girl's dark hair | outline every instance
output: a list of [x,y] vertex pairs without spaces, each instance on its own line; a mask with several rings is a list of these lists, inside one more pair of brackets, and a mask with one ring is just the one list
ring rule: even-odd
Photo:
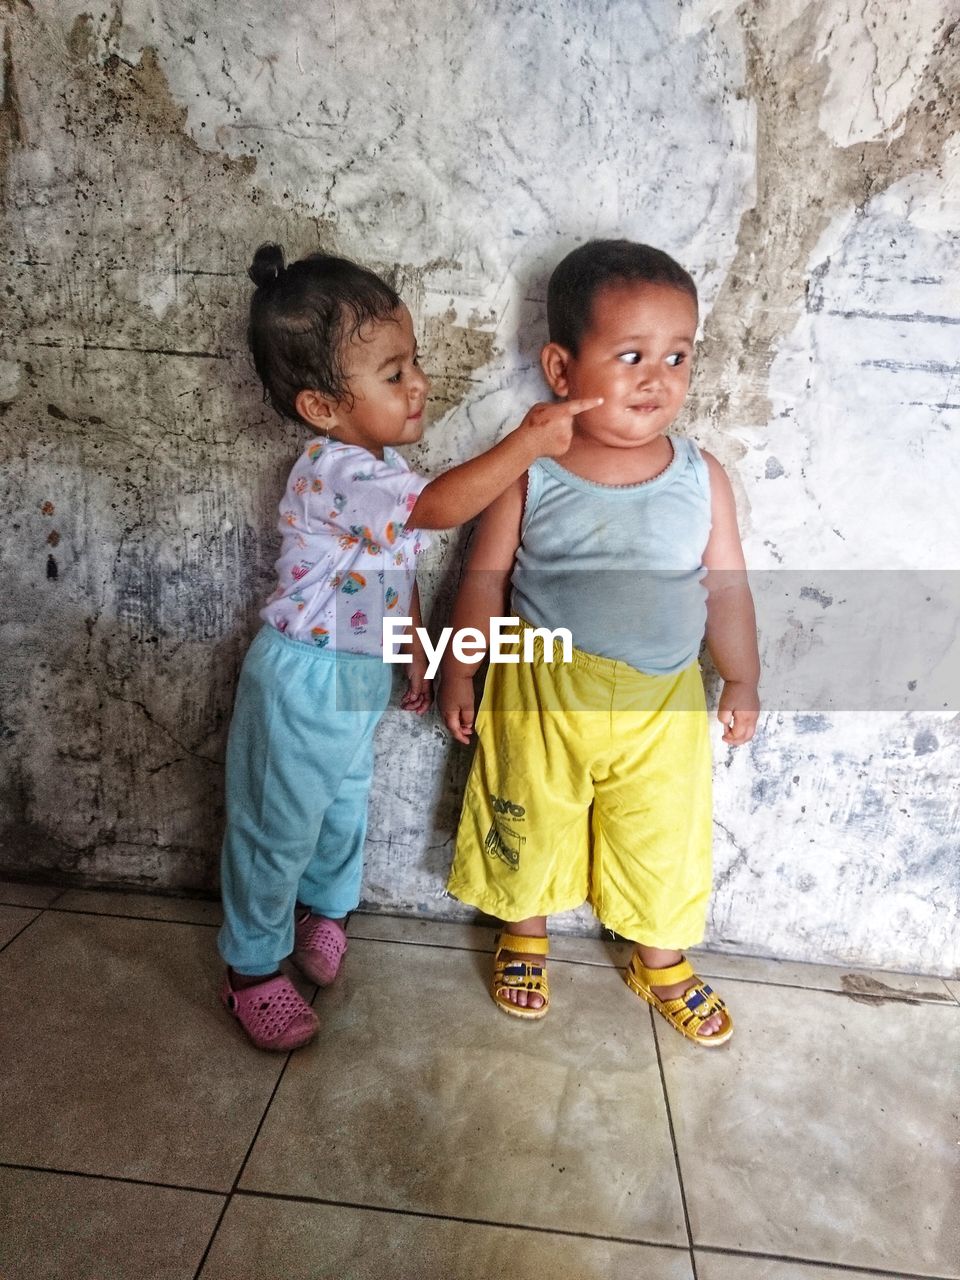
[[687,271],[663,251],[624,239],[616,240],[592,240],[572,251],[555,268],[548,283],[547,306],[549,338],[575,355],[579,352],[580,343],[590,324],[595,298],[602,289],[629,283],[667,284],[686,292],[698,303],[696,285]]
[[268,242],[258,247],[248,273],[257,287],[250,304],[248,343],[267,398],[279,414],[300,421],[295,402],[300,390],[313,389],[338,401],[350,398],[342,357],[346,343],[369,321],[391,319],[402,301],[393,289],[372,272],[348,260],[317,252],[285,266],[283,248]]

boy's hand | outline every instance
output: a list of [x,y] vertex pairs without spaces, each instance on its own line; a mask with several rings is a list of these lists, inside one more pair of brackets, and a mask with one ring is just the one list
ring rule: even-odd
[[465,745],[469,745],[474,727],[475,696],[472,676],[460,674],[443,674],[439,698],[440,713],[446,727],[456,740]]
[[412,711],[419,715],[425,714],[430,708],[433,698],[432,682],[426,678],[427,660],[422,650],[415,645],[408,680],[408,687],[400,702],[401,709]]
[[723,687],[718,708],[717,717],[724,726],[723,741],[734,746],[742,745],[749,741],[754,735],[759,714],[760,704],[756,686],[746,682],[726,681]]
[[534,404],[516,430],[527,433],[537,451],[536,456],[561,456],[569,450],[572,440],[574,418],[579,414],[597,407],[603,403],[603,397]]

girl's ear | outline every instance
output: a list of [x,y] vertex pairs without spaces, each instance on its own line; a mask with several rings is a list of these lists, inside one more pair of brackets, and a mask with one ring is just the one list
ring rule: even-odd
[[567,397],[569,388],[567,371],[571,353],[557,343],[551,342],[544,346],[541,352],[541,364],[544,375],[552,391],[559,397]]
[[300,417],[316,431],[325,434],[329,433],[335,423],[335,403],[318,391],[311,389],[303,389],[296,395],[295,406]]

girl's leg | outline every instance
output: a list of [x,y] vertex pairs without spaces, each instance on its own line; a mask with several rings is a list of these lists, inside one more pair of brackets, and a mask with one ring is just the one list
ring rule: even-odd
[[293,949],[293,917],[298,885],[315,852],[318,835],[360,741],[369,739],[386,703],[386,693],[354,710],[345,710],[337,675],[339,664],[333,657],[286,640],[266,627],[252,644],[241,675],[227,747],[227,819],[221,873],[224,920],[218,942],[224,961],[241,976],[270,975]]
[[369,739],[362,744],[325,815],[313,856],[301,876],[297,892],[294,961],[304,974],[322,986],[330,985],[338,975],[348,945],[343,926],[346,917],[359,903],[369,795],[373,771],[372,743]]
[[[240,980],[233,985],[245,986],[244,977],[261,978],[274,972],[293,947],[293,916],[299,878],[313,853],[314,840],[332,796],[329,782],[304,769],[302,760],[270,748],[271,744],[256,724],[247,724],[238,698],[239,719],[235,711],[227,753],[227,818],[220,877],[225,920],[218,939],[221,955]],[[281,804],[266,799],[266,791],[283,797]]]
[[297,893],[298,906],[307,907],[315,915],[339,922],[358,906],[360,897],[369,795],[373,774],[373,742],[368,738],[356,752],[330,806],[326,810],[312,855],[300,876]]

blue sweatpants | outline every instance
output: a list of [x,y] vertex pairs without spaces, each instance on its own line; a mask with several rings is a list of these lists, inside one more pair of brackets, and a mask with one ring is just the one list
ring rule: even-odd
[[238,973],[250,975],[272,972],[293,949],[293,910],[297,899],[321,916],[342,917],[359,904],[368,797],[373,773],[373,733],[388,703],[392,670],[377,657],[330,651],[286,637],[267,625],[258,634],[246,656],[239,681],[227,745],[226,776],[227,820],[220,875],[225,920],[217,941],[221,955]]

